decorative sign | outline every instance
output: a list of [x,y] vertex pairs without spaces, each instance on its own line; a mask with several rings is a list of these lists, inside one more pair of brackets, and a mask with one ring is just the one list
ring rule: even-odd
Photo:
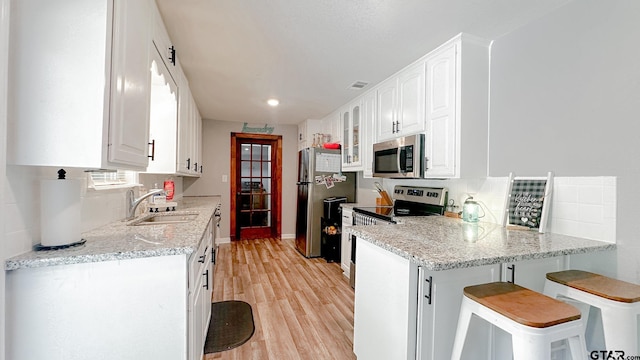
[[262,128],[258,125],[254,126],[249,126],[249,124],[245,122],[243,125],[242,132],[245,133],[255,133],[272,134],[274,130],[274,126],[268,126],[266,123]]
[[550,186],[552,182],[552,177],[550,173],[547,178],[518,178],[514,179],[511,177],[510,185],[508,194],[506,214],[508,224],[528,227],[543,232],[545,227],[547,210],[544,205],[550,202]]

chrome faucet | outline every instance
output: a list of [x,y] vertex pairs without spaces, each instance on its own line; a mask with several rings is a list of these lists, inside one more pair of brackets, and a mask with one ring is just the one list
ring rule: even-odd
[[135,216],[135,212],[138,206],[142,201],[151,196],[158,194],[165,194],[165,191],[162,189],[154,190],[141,196],[139,199],[135,199],[133,190],[129,189],[126,194],[128,207],[128,211],[127,216],[124,220],[132,220]]

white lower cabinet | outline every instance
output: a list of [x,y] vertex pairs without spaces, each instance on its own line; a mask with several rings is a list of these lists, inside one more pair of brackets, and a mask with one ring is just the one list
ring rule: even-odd
[[546,273],[561,271],[567,269],[566,263],[569,261],[563,256],[529,260],[506,263],[502,264],[501,274],[501,281],[511,282],[537,292],[543,292]]
[[192,360],[197,359],[202,359],[205,341],[210,320],[211,310],[211,304],[213,285],[213,269],[212,264],[213,248],[213,221],[210,221],[202,241],[197,252],[193,253],[189,261],[189,337],[189,354],[188,359]]
[[[564,256],[439,271],[430,271],[403,257],[361,239],[357,239],[356,263],[357,267],[354,312],[354,352],[360,360],[393,359],[412,359],[429,360],[450,359],[464,287],[479,284],[500,281],[511,281],[515,263],[515,283],[542,293],[546,273],[567,269],[570,259]],[[511,344],[508,334],[477,318],[472,318],[462,358],[497,359],[511,356]]]
[[201,359],[209,319],[212,282],[211,265],[211,236],[206,232],[197,251],[188,256],[176,255],[19,269],[6,272],[6,358],[14,360],[48,359],[56,360],[117,359],[121,360],[158,359],[162,360]]
[[354,352],[359,360],[393,360],[415,359],[416,339],[417,283],[417,267],[408,260],[361,239],[357,238],[356,250],[356,279],[354,313]]
[[[441,271],[430,271],[418,266],[418,294],[416,359],[449,359],[451,355],[463,293],[464,287],[478,284],[499,281],[500,264],[460,269],[456,269]],[[478,359],[486,359],[495,358],[490,354],[491,348],[491,332],[489,324],[474,319],[470,326],[466,344],[472,348]]]
[[353,211],[350,209],[342,207],[342,222],[341,229],[342,233],[341,238],[341,269],[343,270],[343,274],[346,278],[350,278],[350,271],[351,253],[352,241],[350,232],[350,228],[353,224]]

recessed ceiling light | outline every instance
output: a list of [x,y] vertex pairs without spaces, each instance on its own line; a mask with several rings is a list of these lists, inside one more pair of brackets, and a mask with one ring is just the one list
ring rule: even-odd
[[279,105],[279,100],[278,100],[274,98],[267,100],[267,104],[270,106],[274,107]]

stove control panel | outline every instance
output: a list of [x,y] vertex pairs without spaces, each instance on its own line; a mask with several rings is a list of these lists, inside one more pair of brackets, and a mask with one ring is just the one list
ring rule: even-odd
[[448,191],[447,188],[420,187],[400,185],[394,186],[393,199],[432,205],[445,206]]

